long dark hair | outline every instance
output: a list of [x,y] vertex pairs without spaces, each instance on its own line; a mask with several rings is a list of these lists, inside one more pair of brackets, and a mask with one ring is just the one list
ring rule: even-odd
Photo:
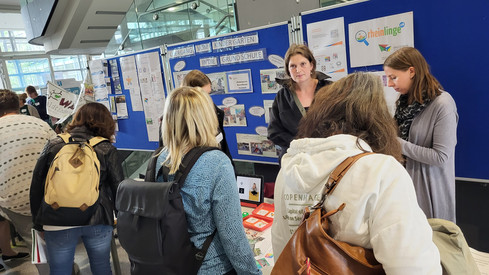
[[428,99],[432,100],[442,93],[439,90],[443,88],[436,78],[431,74],[429,66],[425,59],[419,51],[412,47],[403,47],[392,54],[385,60],[384,67],[388,67],[395,70],[406,71],[411,67],[413,67],[415,72],[412,85],[408,93],[408,104],[411,104],[415,101],[424,104],[423,95],[425,92]]

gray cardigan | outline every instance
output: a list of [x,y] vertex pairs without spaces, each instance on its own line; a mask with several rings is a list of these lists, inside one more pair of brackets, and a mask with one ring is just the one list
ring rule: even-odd
[[453,99],[449,93],[443,91],[441,95],[437,97],[419,114],[414,119],[410,128],[409,137],[408,141],[398,138],[401,143],[403,154],[407,157],[406,162],[406,168],[412,179],[415,187],[418,203],[428,218],[439,218],[456,222],[455,193],[455,148],[457,141],[456,135],[458,119],[456,105]]

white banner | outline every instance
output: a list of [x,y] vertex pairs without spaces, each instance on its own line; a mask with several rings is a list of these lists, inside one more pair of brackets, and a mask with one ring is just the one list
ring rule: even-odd
[[47,102],[47,112],[50,116],[58,118],[63,118],[73,113],[78,97],[78,95],[67,91],[57,85],[53,83],[48,81],[47,86],[47,93],[48,97]]
[[349,43],[351,67],[369,66],[373,65],[382,64],[387,57],[398,49],[404,47],[409,46],[414,47],[413,12],[399,14],[375,19],[349,24]]

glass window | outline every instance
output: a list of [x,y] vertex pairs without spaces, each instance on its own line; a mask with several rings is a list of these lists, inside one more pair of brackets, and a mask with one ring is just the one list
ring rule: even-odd
[[50,73],[48,71],[47,73],[31,74],[24,75],[23,78],[24,85],[22,86],[26,86],[30,85],[42,87],[46,85],[48,81],[51,81]]
[[21,81],[20,82],[20,77],[18,76],[11,76],[9,77],[12,89],[17,89],[22,88]]
[[54,74],[55,80],[59,80],[63,79],[74,78],[78,81],[82,81],[83,79],[81,71],[64,71],[62,72],[54,72]]
[[15,31],[11,31],[13,37],[24,38],[26,38],[26,35],[25,31],[21,30],[13,30]]
[[11,60],[7,60],[6,62],[8,74],[18,74],[17,65],[16,67],[16,62]]
[[79,63],[78,56],[51,56],[51,61],[53,68],[54,71],[63,70],[80,69],[80,65]]
[[39,46],[33,45],[28,43],[27,39],[15,39],[14,41],[16,49],[16,51],[44,51],[44,47],[43,46]]
[[11,52],[13,51],[13,47],[10,39],[0,39],[0,50],[3,52]]

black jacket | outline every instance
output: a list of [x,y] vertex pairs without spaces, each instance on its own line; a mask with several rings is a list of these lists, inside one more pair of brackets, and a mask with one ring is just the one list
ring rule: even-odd
[[[103,141],[94,147],[95,151],[100,162],[99,205],[91,219],[89,225],[95,225],[99,224],[114,225],[114,220],[115,198],[118,185],[124,178],[122,167],[118,157],[117,149],[108,141]],[[30,200],[31,212],[35,228],[41,230],[43,225],[49,225],[58,224],[54,221],[50,221],[43,217],[41,203],[44,198],[44,191],[45,179],[51,163],[57,153],[65,143],[59,136],[50,140],[45,146],[39,158],[33,173],[30,191]],[[79,138],[90,139],[94,135],[84,127],[79,127],[72,130],[70,133],[74,138]]]
[[[288,85],[289,81],[286,79],[276,79],[277,83],[283,86],[278,92],[273,103],[271,112],[270,113],[270,120],[268,128],[268,139],[281,147],[282,149],[280,157],[284,154],[297,134],[298,129],[298,125],[302,117],[302,115],[294,99],[292,88]],[[316,72],[318,81],[315,92],[316,92],[321,88],[333,82],[326,80],[331,77],[321,72]]]

